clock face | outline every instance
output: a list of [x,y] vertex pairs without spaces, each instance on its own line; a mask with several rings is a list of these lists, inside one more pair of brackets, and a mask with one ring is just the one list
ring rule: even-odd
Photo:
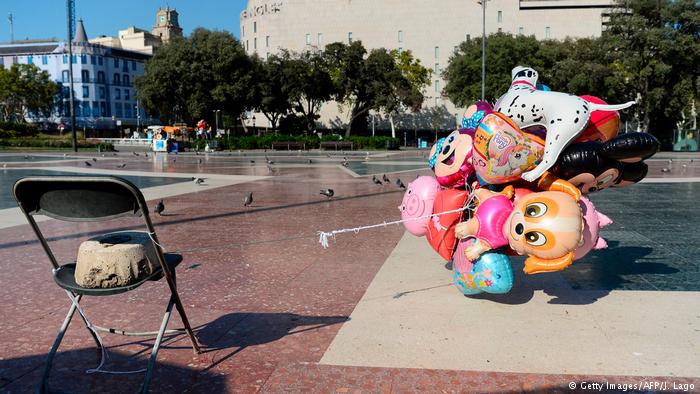
[[162,15],[160,17],[160,22],[165,22],[165,17],[166,16]]

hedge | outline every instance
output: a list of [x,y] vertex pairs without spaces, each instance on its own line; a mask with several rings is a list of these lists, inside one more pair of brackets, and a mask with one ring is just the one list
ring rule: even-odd
[[[22,148],[26,147],[31,148],[72,148],[72,143],[70,139],[44,138],[0,138],[0,147],[7,147]],[[87,148],[104,151],[114,151],[114,145],[107,143],[95,143],[78,140],[78,148]]]
[[38,132],[37,126],[33,124],[27,123],[0,122],[0,138],[11,138],[17,136],[35,136]]
[[[223,138],[217,139],[219,149],[229,150],[264,149],[272,149],[272,142],[301,142],[305,144],[307,149],[318,149],[320,146],[320,142],[333,141],[340,141],[340,135],[325,135],[320,139],[315,135],[303,136],[305,135],[293,135],[271,134],[260,136],[246,136]],[[399,139],[385,136],[364,137],[362,136],[351,136],[344,141],[353,142],[355,149],[363,150],[388,149],[398,149],[400,144]],[[195,140],[192,147],[198,150],[203,150],[207,144],[207,140]]]

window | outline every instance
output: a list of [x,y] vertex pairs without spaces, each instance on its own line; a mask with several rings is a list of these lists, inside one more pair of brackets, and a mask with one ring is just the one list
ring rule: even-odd
[[96,63],[96,57],[95,55],[91,55],[90,58],[90,63],[93,65],[97,64]]
[[89,77],[89,70],[82,70],[81,73],[82,82],[89,82],[90,78]]
[[497,15],[497,19],[498,23],[501,23],[502,21],[502,11],[498,11]]
[[125,118],[131,118],[132,116],[132,109],[130,104],[128,103],[124,103],[124,114]]
[[83,86],[83,98],[89,98],[89,86]]
[[317,36],[317,44],[319,47],[323,45],[323,33],[318,33]]
[[33,57],[34,56],[31,55],[27,56],[27,64],[33,64]]
[[398,42],[401,43],[403,42],[403,32],[404,31],[400,30],[398,32]]
[[257,48],[257,37],[254,37],[254,50],[258,49]]
[[466,41],[470,41],[470,34],[466,34]]
[[122,107],[121,103],[115,103],[115,113],[116,117],[120,117],[121,118],[123,116]]
[[42,63],[43,65],[47,65],[48,63],[48,56],[46,55],[42,55]]
[[440,80],[435,80],[434,82],[435,92],[439,94],[440,92]]
[[128,74],[124,74],[123,76],[123,80],[122,81],[124,86],[130,86],[130,78]]
[[86,101],[82,103],[82,111],[83,117],[90,117],[91,110],[89,101]]
[[118,58],[114,58],[114,67],[117,68],[119,67],[119,60]]
[[246,41],[246,51],[250,50],[249,49],[249,43],[247,39]]
[[62,82],[69,82],[69,71],[67,70],[63,70],[62,73]]
[[72,59],[71,60],[72,64],[77,64],[77,55],[72,55]]
[[352,43],[352,32],[348,32],[348,43]]
[[97,82],[100,83],[104,83],[105,81],[105,75],[104,71],[98,71],[97,76]]
[[132,61],[132,71],[136,71],[137,67],[136,66],[136,62],[134,61]]
[[122,71],[124,72],[128,72],[129,68],[128,60],[124,60],[123,62],[122,60]]
[[453,49],[453,53],[457,53],[459,50],[459,46],[454,46]]
[[403,52],[403,48],[401,47],[399,47],[398,50],[399,54]]
[[270,36],[266,36],[265,39],[265,44],[266,48],[269,48],[270,42]]
[[103,64],[103,57],[99,56],[98,57],[98,65],[102,66]]
[[117,73],[115,73],[113,77],[113,84],[116,85],[120,85],[121,81],[120,80],[120,75]]
[[437,106],[435,107],[439,106],[439,97],[436,96],[434,99],[434,106]]
[[502,28],[499,27],[497,30],[499,34],[500,33],[502,32]]
[[108,116],[106,103],[103,101],[101,102],[100,103],[100,116]]
[[245,26],[242,26],[242,32],[241,36],[244,37],[245,37]]
[[548,25],[545,29],[545,38],[550,38],[551,36],[551,30],[549,26]]
[[434,49],[434,56],[436,59],[439,58],[439,48],[437,45]]
[[63,55],[63,60],[62,58],[63,64],[67,64],[68,55]]
[[92,115],[93,117],[97,117],[100,116],[100,112],[99,103],[98,101],[93,101],[92,104]]
[[253,32],[256,33],[257,33],[257,22],[254,21],[253,24]]
[[81,54],[81,61],[80,59],[81,64],[87,64],[88,60],[87,59],[87,55],[85,54]]
[[524,35],[524,27],[519,27],[518,32],[518,34],[523,35]]
[[440,71],[440,68],[439,63],[435,63],[434,68],[434,73],[435,75],[439,75]]
[[99,87],[99,98],[101,99],[105,99],[105,87],[101,87],[103,86]]
[[115,100],[120,100],[121,98],[121,89],[117,88],[115,90]]
[[307,33],[306,36],[306,45],[311,45],[312,41],[311,43],[311,34]]
[[128,89],[124,89],[124,100],[130,100],[130,90]]

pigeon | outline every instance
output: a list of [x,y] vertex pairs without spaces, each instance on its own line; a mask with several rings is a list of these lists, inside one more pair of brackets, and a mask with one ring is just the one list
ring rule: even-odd
[[158,214],[160,216],[162,216],[162,212],[163,212],[165,208],[163,200],[161,199],[155,208],[154,212]]
[[308,164],[313,164],[313,160],[312,159],[308,159]]
[[244,207],[248,207],[252,204],[253,200],[253,192],[251,192],[244,198],[243,203],[244,201]]
[[88,161],[86,161],[84,162],[86,166],[90,167],[93,165]]
[[386,183],[390,183],[390,179],[385,175],[387,174],[384,174],[382,179],[384,179],[382,180]]
[[328,197],[328,199],[331,199],[334,195],[334,190],[329,188],[327,189],[320,190],[320,194]]
[[271,160],[266,156],[265,155],[265,159],[267,163],[268,164],[272,165],[276,163],[275,162]]
[[268,168],[268,172],[271,173],[273,172],[273,167],[270,165],[268,165],[267,168]]
[[122,163],[122,164],[117,165],[117,168],[124,168],[126,167],[126,163]]
[[205,179],[206,178],[193,177],[192,180],[193,180],[195,184],[200,185],[204,183]]
[[173,158],[173,163],[175,163],[176,162],[176,158]]
[[665,173],[671,171],[667,168],[663,168],[662,167],[661,172]]
[[349,162],[345,161],[344,161],[341,163],[343,167],[347,167],[349,166]]
[[687,168],[687,164],[683,164],[682,167],[683,168]]
[[144,155],[147,159],[149,156],[146,152]]
[[202,159],[200,159],[202,158],[198,159],[198,164],[202,164]]
[[68,155],[64,153],[63,156],[63,158],[66,158],[67,156]]
[[383,182],[381,180],[374,178],[374,183],[378,185],[383,185]]
[[27,160],[29,159],[29,156],[28,155],[24,155],[24,159]]
[[668,159],[668,164],[672,164],[673,160],[672,159]]
[[136,152],[132,152],[134,156],[141,156]]
[[94,162],[97,162],[97,159],[96,158],[92,158],[93,163]]
[[406,189],[406,187],[400,179],[401,178],[397,178],[396,183],[397,186],[402,189]]
[[250,160],[251,165],[252,164],[255,164],[255,160]]
[[372,180],[375,184],[377,180],[377,179],[375,175],[373,175]]

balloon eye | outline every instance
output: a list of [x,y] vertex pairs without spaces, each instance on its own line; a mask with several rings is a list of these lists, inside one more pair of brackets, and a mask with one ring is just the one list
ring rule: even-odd
[[522,223],[518,223],[515,227],[515,230],[516,234],[521,235],[522,235],[524,231],[524,227]]
[[413,193],[412,192],[412,190],[410,189],[406,192],[409,194]]
[[454,136],[450,136],[448,140],[449,143],[453,142],[455,138]]
[[534,217],[534,218],[543,216],[547,211],[547,207],[544,203],[536,202],[531,204],[530,204],[526,207],[525,212],[525,216],[530,217]]
[[547,241],[546,237],[542,233],[535,231],[530,231],[525,234],[525,239],[528,244],[535,246],[539,246],[544,245]]

